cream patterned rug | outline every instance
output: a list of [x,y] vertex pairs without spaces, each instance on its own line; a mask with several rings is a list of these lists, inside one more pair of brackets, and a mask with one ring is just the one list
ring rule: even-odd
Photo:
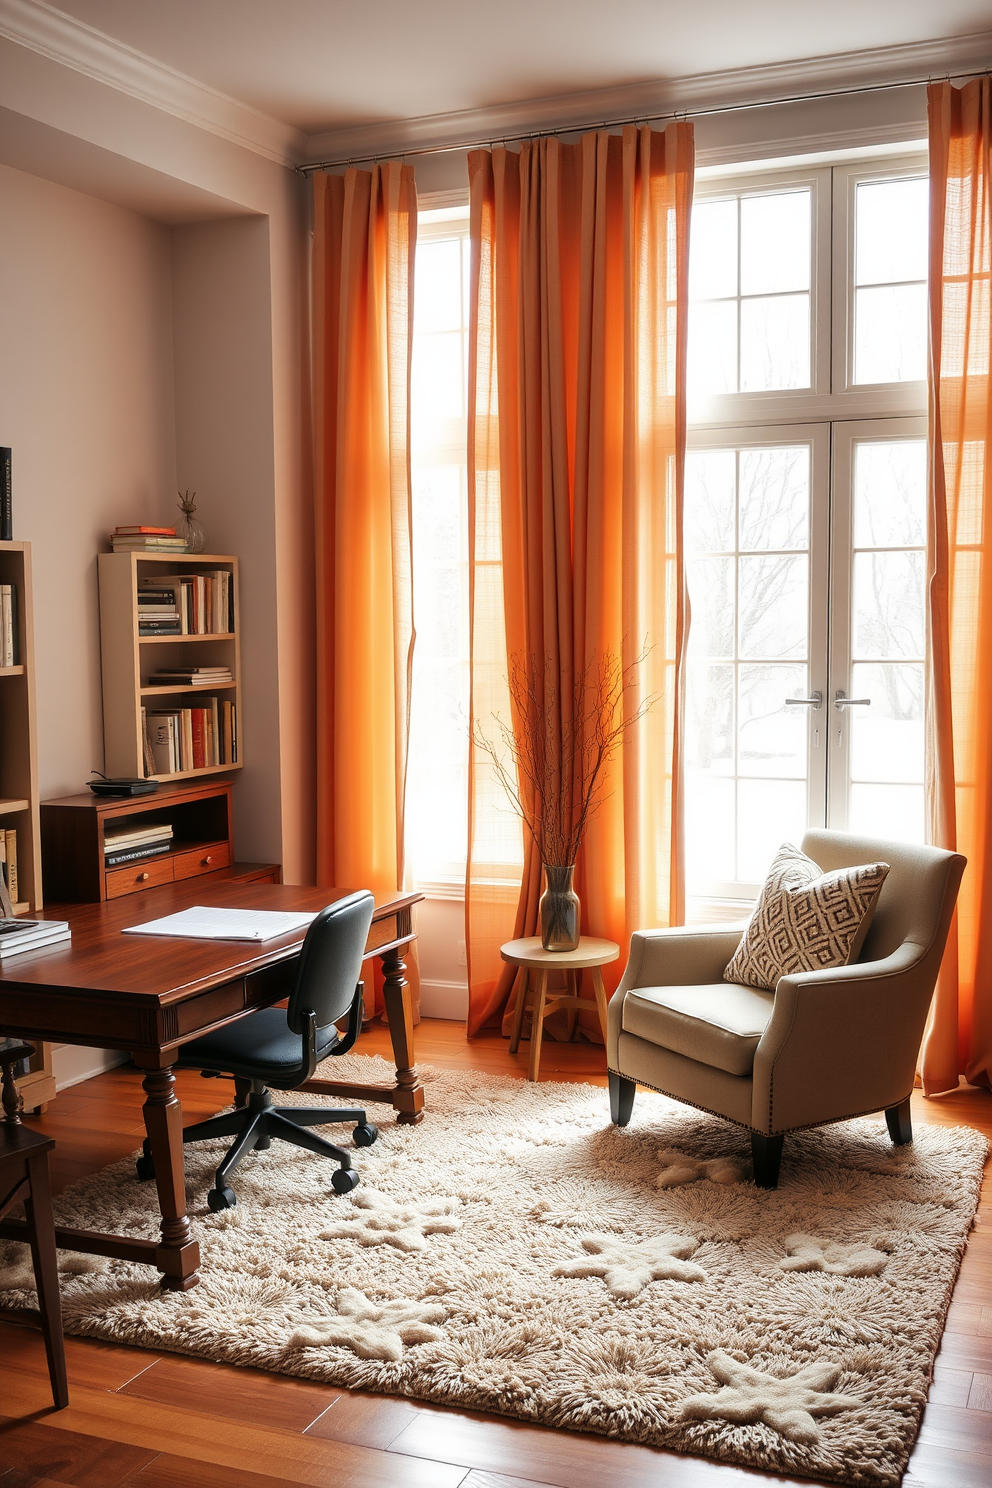
[[[187,1148],[187,1186],[203,1259],[201,1284],[186,1294],[162,1293],[148,1268],[64,1254],[64,1306],[67,1331],[517,1417],[763,1468],[854,1484],[896,1484],[914,1442],[946,1310],[977,1203],[987,1143],[972,1130],[921,1126],[912,1148],[892,1149],[881,1118],[864,1119],[787,1138],[780,1188],[761,1192],[750,1182],[747,1133],[663,1098],[639,1092],[629,1129],[609,1125],[606,1091],[582,1085],[525,1082],[472,1072],[426,1070],[428,1116],[417,1129],[383,1121],[379,1143],[354,1155],[363,1183],[347,1197],[333,1195],[327,1162],[281,1143],[247,1159],[235,1177],[238,1207],[212,1216],[204,1200],[224,1143]],[[158,1232],[153,1185],[139,1183],[128,1160],[73,1186],[55,1202],[63,1223],[153,1235]],[[3,1302],[28,1303],[25,1246],[1,1246]],[[384,1079],[391,1073],[382,1059],[350,1056],[334,1062],[334,1078]]]

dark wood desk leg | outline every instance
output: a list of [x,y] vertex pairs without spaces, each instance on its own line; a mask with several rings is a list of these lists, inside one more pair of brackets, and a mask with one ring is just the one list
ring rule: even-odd
[[183,1157],[181,1105],[175,1094],[175,1079],[171,1068],[145,1070],[143,1080],[146,1097],[143,1109],[145,1125],[155,1166],[155,1176],[162,1219],[161,1240],[156,1259],[162,1275],[163,1290],[187,1290],[198,1282],[199,1246],[193,1239],[186,1209]]
[[414,1043],[411,995],[404,974],[406,965],[397,948],[383,954],[381,958],[384,974],[383,996],[397,1074],[397,1082],[392,1097],[399,1124],[417,1124],[423,1119],[424,1094],[414,1062]]
[[54,1403],[59,1410],[69,1405],[53,1213],[47,1158],[47,1151],[28,1157],[29,1193],[24,1202],[37,1288],[38,1301]]

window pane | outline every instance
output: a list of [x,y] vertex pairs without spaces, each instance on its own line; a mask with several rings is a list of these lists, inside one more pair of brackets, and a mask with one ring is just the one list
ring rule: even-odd
[[923,659],[925,623],[924,590],[924,554],[918,551],[905,552],[862,552],[854,555],[853,656],[862,659]]
[[742,550],[806,548],[808,539],[809,473],[809,448],[797,447],[742,451],[740,458],[740,518],[739,545]]
[[805,831],[807,806],[805,781],[745,780],[738,781],[737,825],[738,847],[736,877],[745,882],[762,882],[776,852],[783,842],[790,841],[798,846]]
[[460,466],[453,464],[418,465],[412,471],[412,490],[414,560],[417,570],[440,561],[462,559],[465,547],[463,480]]
[[810,285],[810,269],[811,192],[804,190],[741,199],[741,294],[749,295],[808,289]]
[[462,319],[461,242],[456,238],[419,244],[416,254],[414,297],[417,334],[461,328]]
[[807,658],[808,609],[807,586],[808,561],[806,557],[761,556],[739,558],[739,648],[741,657],[774,659]]
[[857,284],[887,284],[908,280],[926,280],[928,268],[929,182],[926,177],[908,180],[861,182],[856,189],[855,255]]
[[698,451],[688,453],[686,459],[684,517],[684,541],[686,553],[728,551],[734,549],[736,462],[734,451]]
[[923,786],[866,784],[851,784],[849,829],[858,833],[909,842],[923,842],[925,838],[924,792]]
[[810,302],[808,294],[749,299],[741,301],[741,391],[766,391],[790,388],[810,387]]
[[740,666],[738,679],[739,699],[738,770],[742,776],[769,776],[805,779],[807,770],[807,709],[803,707],[787,707],[785,700],[791,696],[807,696],[807,667],[764,664]]
[[851,776],[854,781],[922,782],[924,777],[924,675],[922,665],[861,665],[852,668],[852,696],[871,698],[870,707],[851,708]]
[[422,424],[442,419],[465,418],[463,371],[463,337],[460,331],[415,337],[412,372],[412,401],[411,417],[414,424]]
[[862,384],[921,380],[926,377],[927,332],[927,292],[925,284],[857,289],[855,293],[855,383]]
[[690,395],[718,394],[737,391],[737,301],[718,301],[691,305],[689,315],[688,362],[687,381]]
[[926,540],[926,441],[921,439],[908,441],[858,442],[855,447],[855,547],[922,546]]
[[735,784],[732,779],[712,779],[687,768],[685,785],[686,805],[686,869],[689,882],[710,883],[716,880],[732,881],[736,878],[735,865]]
[[686,760],[688,768],[715,776],[727,776],[733,774],[734,758],[734,668],[727,665],[697,665],[689,670],[686,693]]
[[687,559],[686,569],[691,611],[689,650],[695,655],[713,658],[732,658],[734,654],[734,617],[735,603],[733,558],[711,557]]
[[691,299],[712,299],[737,295],[737,252],[738,206],[736,198],[724,201],[702,202],[693,206],[691,216],[689,282],[689,291]]

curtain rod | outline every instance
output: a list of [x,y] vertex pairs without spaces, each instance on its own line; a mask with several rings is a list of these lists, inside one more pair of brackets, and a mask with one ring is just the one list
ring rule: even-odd
[[922,86],[941,80],[951,81],[992,75],[992,68],[902,81],[800,94],[698,109],[678,109],[656,114],[640,113],[631,117],[610,119],[595,123],[561,125],[554,129],[536,130],[515,134],[492,133],[455,143],[417,147],[406,150],[386,150],[364,155],[351,155],[296,166],[297,172],[306,175],[335,166],[374,163],[384,159],[405,159],[427,155],[459,152],[498,142],[504,145],[593,129],[618,128],[623,126],[712,116],[759,108]]

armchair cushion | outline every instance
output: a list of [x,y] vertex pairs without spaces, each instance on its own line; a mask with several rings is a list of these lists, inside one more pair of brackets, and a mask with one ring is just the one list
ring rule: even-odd
[[865,938],[889,865],[881,862],[844,867],[824,874],[816,863],[791,844],[783,844],[776,856],[740,945],[723,974],[728,982],[774,991],[780,977],[796,973],[844,966],[856,960]]
[[756,1047],[771,1017],[774,1005],[773,994],[751,987],[724,983],[631,988],[627,991],[622,1008],[622,1030],[716,1069],[738,1076],[751,1075]]

